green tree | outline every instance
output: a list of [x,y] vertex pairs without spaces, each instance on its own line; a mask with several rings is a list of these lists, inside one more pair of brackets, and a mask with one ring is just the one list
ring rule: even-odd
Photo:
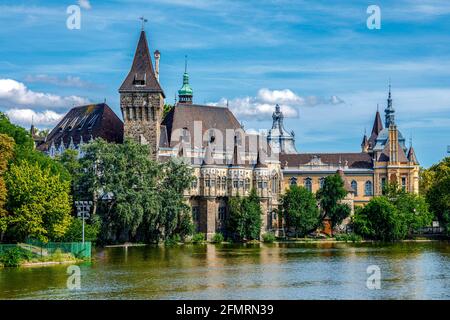
[[229,213],[230,215],[228,220],[227,229],[228,234],[232,237],[239,240],[259,240],[262,222],[262,217],[261,219],[262,212],[260,204],[260,199],[257,195],[256,190],[252,189],[248,197],[242,197],[238,196],[234,197],[229,200]]
[[164,119],[169,112],[171,111],[174,106],[169,104],[164,104],[163,113],[162,119]]
[[318,227],[320,223],[320,215],[316,199],[315,199],[314,195],[305,188],[294,185],[289,188],[282,198],[282,204],[285,220],[287,223],[288,227],[292,227],[295,229],[296,235],[304,236]]
[[344,182],[339,174],[335,174],[329,176],[325,178],[323,186],[317,193],[316,196],[318,200],[323,213],[322,214],[322,219],[328,217],[331,221],[332,228],[339,224],[346,218],[350,215],[351,211],[348,205],[340,202],[347,196],[347,192],[344,186]]
[[106,242],[143,241],[151,242],[168,239],[177,234],[182,237],[192,233],[193,227],[189,208],[183,196],[184,190],[190,186],[192,179],[192,171],[185,163],[174,160],[163,163],[158,163],[150,159],[150,152],[148,146],[138,144],[131,140],[127,140],[122,144],[111,144],[99,139],[86,146],[84,156],[80,161],[80,167],[75,169],[79,194],[79,198],[88,200],[94,199],[94,215],[98,214],[101,218],[102,224],[99,241]]
[[5,207],[7,199],[7,192],[6,185],[4,179],[4,174],[6,173],[10,159],[13,157],[14,145],[14,140],[9,136],[4,134],[0,134],[0,188],[0,241],[2,241],[5,230],[6,232],[7,222],[7,212]]
[[385,197],[375,197],[365,206],[357,210],[353,218],[353,226],[355,233],[356,233],[366,238],[378,240],[389,241],[403,239],[407,233],[407,229],[397,208]]
[[28,237],[36,238],[42,241],[55,240],[61,238],[66,231],[70,223],[71,201],[70,190],[70,186],[68,181],[61,180],[59,176],[51,173],[49,169],[42,169],[37,163],[33,164],[24,160],[19,163],[11,165],[9,170],[5,175],[8,192],[8,197],[7,208],[9,213],[7,223],[7,234],[16,240],[23,240]]

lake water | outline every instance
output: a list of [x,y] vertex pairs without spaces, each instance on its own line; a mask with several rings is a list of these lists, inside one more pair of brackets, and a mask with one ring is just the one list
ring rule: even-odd
[[[0,299],[450,299],[450,244],[446,242],[408,242],[387,245],[367,243],[352,244],[348,243],[267,244],[251,245],[187,245],[176,247],[157,246],[97,249],[93,254],[93,262],[80,264],[81,272],[81,290],[67,290],[67,265],[25,268],[0,268]],[[372,265],[379,266],[381,273],[381,288],[377,290],[368,290],[366,283],[368,277],[367,268]]]

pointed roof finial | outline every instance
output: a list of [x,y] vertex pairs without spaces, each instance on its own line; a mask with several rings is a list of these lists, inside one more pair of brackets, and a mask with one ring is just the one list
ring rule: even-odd
[[185,55],[185,73],[187,73],[187,63],[188,57],[189,56]]
[[145,23],[149,21],[143,16],[142,16],[138,19],[141,20],[142,25],[141,26],[141,31],[144,31],[145,29]]
[[391,79],[389,76],[389,98],[391,98]]
[[377,112],[379,112],[379,103],[377,103]]

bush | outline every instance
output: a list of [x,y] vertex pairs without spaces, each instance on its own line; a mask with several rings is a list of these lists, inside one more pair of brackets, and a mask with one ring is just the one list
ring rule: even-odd
[[194,243],[201,243],[205,242],[205,235],[202,233],[195,233],[192,239],[193,244]]
[[224,236],[220,233],[215,233],[211,241],[213,243],[222,243],[224,240]]
[[30,252],[19,247],[15,247],[17,248],[12,248],[5,251],[1,254],[0,255],[0,262],[6,267],[18,267],[23,261],[27,261],[31,260],[32,256]]
[[[61,241],[66,242],[82,242],[82,220],[74,217],[72,219],[68,229],[63,237],[62,237]],[[90,224],[85,221],[85,241],[96,242],[98,234],[99,234],[101,226],[99,219],[93,218]]]
[[263,236],[262,237],[264,242],[269,243],[273,243],[276,239],[275,234],[271,232],[270,232],[263,234]]
[[178,243],[182,242],[181,236],[178,234],[176,234],[172,236],[164,241],[164,243],[166,246],[170,246],[180,244]]
[[337,241],[354,242],[360,242],[362,241],[362,237],[360,235],[353,233],[349,233],[347,234],[337,234],[336,233],[335,238]]

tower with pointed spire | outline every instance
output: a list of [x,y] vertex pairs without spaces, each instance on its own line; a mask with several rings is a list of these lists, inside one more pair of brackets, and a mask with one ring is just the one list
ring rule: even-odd
[[391,88],[391,83],[389,83],[389,89],[387,103],[387,107],[385,110],[385,127],[388,128],[392,124],[396,125],[395,124],[395,111],[393,107],[392,101]]
[[293,132],[289,132],[285,129],[283,124],[284,116],[278,103],[275,107],[275,110],[272,115],[273,122],[272,127],[269,131],[267,138],[267,141],[271,148],[273,152],[278,153],[293,154],[297,153],[295,146],[295,137]]
[[[133,139],[142,144],[149,144],[151,150],[152,158],[156,159],[159,145],[160,135],[160,125],[163,112],[164,100],[165,96],[158,79],[159,75],[153,67],[150,53],[145,31],[142,29],[130,71],[119,89],[120,97],[120,103],[124,124],[124,137]],[[160,54],[158,50],[155,56],[159,60]]]
[[185,57],[185,70],[183,76],[183,84],[179,91],[178,92],[179,99],[179,103],[188,104],[192,104],[193,100],[193,90],[190,85],[189,82],[189,75],[187,72],[187,57]]

